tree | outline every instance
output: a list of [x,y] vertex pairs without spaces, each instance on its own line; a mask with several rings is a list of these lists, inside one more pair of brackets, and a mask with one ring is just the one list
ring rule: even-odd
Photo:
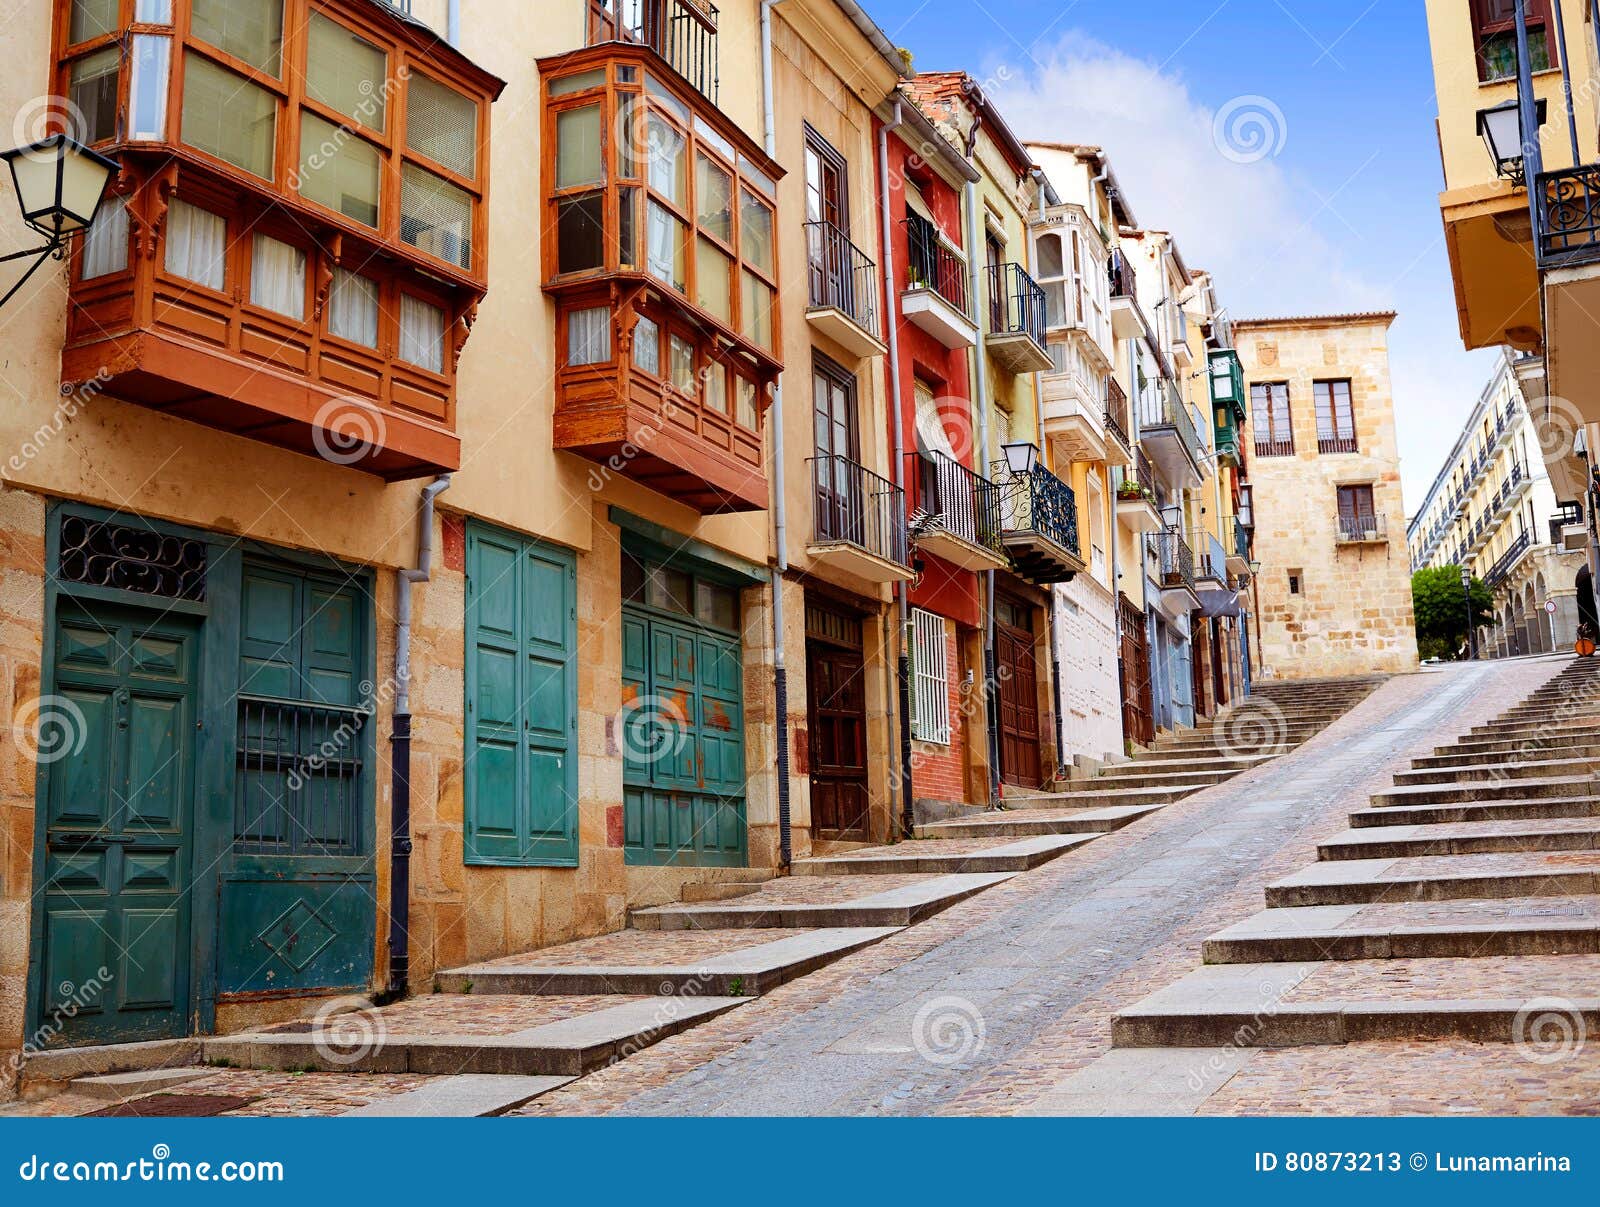
[[[1466,616],[1467,606],[1461,583],[1461,567],[1454,565],[1417,570],[1412,581],[1416,633],[1420,657],[1451,659],[1466,656],[1467,642]],[[1475,576],[1469,585],[1474,625],[1491,627],[1497,623],[1493,610],[1493,596],[1490,588]]]

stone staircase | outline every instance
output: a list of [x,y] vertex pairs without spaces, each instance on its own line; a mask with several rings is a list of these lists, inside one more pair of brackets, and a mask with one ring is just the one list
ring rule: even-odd
[[1112,1027],[1116,1047],[1276,1046],[1392,1039],[1451,1039],[1529,1044],[1544,1034],[1593,1034],[1600,1023],[1600,658],[1571,660],[1552,680],[1498,718],[1418,758],[1350,817],[1350,828],[1319,843],[1317,862],[1266,887],[1264,910],[1209,937],[1202,943],[1205,966],[1117,1015]]

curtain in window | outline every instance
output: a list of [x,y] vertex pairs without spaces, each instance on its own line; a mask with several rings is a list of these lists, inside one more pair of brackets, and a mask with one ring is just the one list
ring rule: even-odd
[[436,372],[443,372],[444,312],[438,307],[407,295],[401,295],[399,358],[408,363]]
[[610,311],[608,307],[597,307],[569,312],[567,317],[568,331],[567,363],[572,367],[605,363],[610,360]]
[[375,282],[344,269],[335,269],[329,300],[329,330],[331,334],[370,347],[376,347],[378,340],[378,288]]
[[646,317],[640,316],[634,330],[632,349],[632,357],[635,367],[653,376],[660,376],[660,332],[658,324]]
[[127,268],[129,237],[129,226],[125,198],[112,196],[105,199],[94,222],[84,233],[81,268],[82,280],[91,280]]
[[252,245],[251,299],[253,304],[299,320],[304,318],[306,279],[306,255],[301,249],[261,234],[255,234]]
[[222,217],[183,201],[173,200],[167,216],[165,266],[168,272],[215,290],[223,290],[225,281],[226,223]]

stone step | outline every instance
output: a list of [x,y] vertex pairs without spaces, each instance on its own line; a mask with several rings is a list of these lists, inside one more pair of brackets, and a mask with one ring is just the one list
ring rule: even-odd
[[92,1098],[114,1101],[121,1101],[144,1094],[161,1091],[208,1075],[212,1071],[195,1065],[171,1068],[159,1068],[75,1078],[69,1084],[70,1092]]
[[1424,825],[1484,821],[1506,821],[1600,816],[1600,796],[1569,796],[1531,799],[1499,800],[1449,804],[1397,806],[1391,805],[1355,811],[1348,815],[1352,828]]
[[980,818],[941,822],[917,827],[916,837],[920,839],[949,839],[995,837],[1020,837],[1049,834],[1101,834],[1114,831],[1159,811],[1164,805],[1136,805],[1094,810],[1076,809],[1054,812],[1043,810],[1005,810],[989,813]]
[[1176,773],[1188,770],[1200,770],[1205,771],[1224,770],[1240,773],[1271,761],[1275,756],[1271,754],[1231,757],[1219,751],[1214,757],[1192,756],[1159,757],[1142,754],[1132,761],[1109,766],[1093,779],[1101,782],[1120,778],[1125,775],[1139,775],[1157,771],[1164,773]]
[[436,1079],[410,1091],[380,1099],[340,1115],[349,1118],[479,1118],[500,1116],[574,1080],[572,1076],[527,1076],[484,1074],[461,1074]]
[[1600,950],[1600,897],[1578,896],[1401,902],[1269,908],[1207,938],[1202,947],[1205,963],[1256,963],[1317,960],[1352,960],[1574,954],[1593,954]]
[[1497,737],[1488,735],[1475,739],[1459,739],[1451,744],[1434,746],[1433,755],[1479,754],[1487,752],[1509,752],[1555,750],[1600,744],[1600,727],[1578,727],[1570,729],[1550,729],[1531,734]]
[[1492,746],[1482,750],[1468,750],[1412,758],[1412,768],[1419,770],[1472,766],[1490,763],[1521,763],[1538,762],[1553,759],[1588,759],[1600,766],[1600,741],[1590,743],[1564,744],[1542,742]]
[[1005,808],[1017,810],[1069,808],[1073,807],[1099,809],[1121,805],[1169,804],[1212,786],[1211,783],[1188,781],[1155,788],[1121,788],[1109,787],[1050,794],[1005,795]]
[[1394,788],[1371,795],[1371,802],[1374,807],[1394,807],[1425,804],[1471,803],[1497,800],[1532,799],[1547,797],[1568,797],[1586,794],[1597,787],[1593,777],[1552,776],[1538,779],[1435,784]]
[[1113,776],[1105,775],[1086,782],[1084,790],[1093,790],[1102,786],[1118,788],[1160,788],[1170,784],[1205,784],[1212,785],[1226,781],[1240,774],[1240,769],[1228,768],[1187,768],[1176,772],[1160,771],[1151,765],[1141,773],[1129,773]]
[[[202,1040],[204,1062],[234,1067],[286,1071],[307,1070],[362,1073],[485,1074],[528,1076],[580,1076],[752,1000],[722,996],[615,999],[522,997],[470,999],[482,1011],[454,1033],[431,1018],[441,997],[448,1004],[460,1000],[452,995],[433,995],[354,1016],[339,1015],[321,1024],[293,1024],[263,1032]],[[517,1014],[545,1019],[530,1026],[518,1026]],[[540,1010],[499,1008],[506,1002],[546,1007]]]
[[1541,1027],[1550,1026],[1558,1034],[1592,1035],[1600,1019],[1600,997],[1573,995],[1574,976],[1593,986],[1600,971],[1593,957],[1530,957],[1488,976],[1471,976],[1475,962],[1403,959],[1330,965],[1308,962],[1204,966],[1116,1014],[1112,1026],[1113,1047],[1254,1048],[1396,1040],[1465,1040],[1480,1043],[1539,1043]]
[[762,994],[898,932],[898,926],[790,931],[733,932],[737,937],[750,936],[741,946],[713,942],[722,932],[629,930],[512,957],[452,969],[438,974],[435,985],[440,992],[500,995],[656,995],[746,997]]
[[766,928],[901,927],[915,923],[977,893],[1012,878],[1015,872],[902,877],[890,888],[870,877],[790,877],[774,881],[752,896],[725,904],[671,905],[633,910],[630,925],[639,930]]
[[1150,767],[1169,764],[1184,766],[1192,764],[1211,766],[1230,761],[1237,761],[1253,766],[1273,760],[1292,747],[1286,745],[1282,748],[1250,753],[1234,752],[1213,744],[1202,744],[1166,749],[1149,748],[1138,751],[1131,763],[1116,765]]
[[795,876],[820,876],[1021,872],[1037,867],[1098,836],[1092,832],[1063,835],[1041,835],[1017,839],[981,838],[962,840],[913,839],[891,845],[874,847],[841,856],[799,859],[791,866]]
[[759,883],[726,883],[712,882],[684,884],[680,889],[679,900],[685,902],[696,902],[728,900],[749,895],[759,890]]
[[21,1078],[24,1087],[70,1081],[82,1077],[188,1066],[200,1061],[201,1041],[195,1037],[116,1044],[24,1051]]
[[1317,862],[1266,886],[1265,895],[1268,907],[1292,907],[1384,902],[1587,895],[1600,894],[1600,858],[1590,852],[1517,852],[1511,853],[1480,853]]
[[1349,830],[1318,845],[1319,860],[1336,861],[1430,855],[1533,851],[1573,851],[1600,850],[1600,820],[1590,817],[1468,822],[1431,825],[1388,826]]
[[1514,735],[1534,735],[1552,732],[1595,728],[1600,722],[1600,712],[1587,712],[1579,714],[1554,714],[1542,717],[1535,716],[1500,719],[1472,727],[1462,736],[1462,740],[1476,739]]
[[1593,778],[1600,769],[1600,761],[1580,758],[1546,758],[1537,760],[1488,762],[1441,768],[1424,768],[1398,771],[1393,778],[1397,786],[1507,780],[1512,779],[1536,779],[1581,776]]

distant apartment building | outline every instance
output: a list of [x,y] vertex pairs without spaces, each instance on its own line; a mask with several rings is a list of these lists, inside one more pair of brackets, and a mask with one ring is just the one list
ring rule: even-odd
[[1540,435],[1517,378],[1517,359],[1505,351],[1407,530],[1412,570],[1445,566],[1466,567],[1494,591],[1496,624],[1479,631],[1477,649],[1481,656],[1506,656],[1571,648],[1578,624],[1577,577],[1585,565],[1582,509],[1576,502],[1559,503],[1541,453]]
[[1254,553],[1264,568],[1254,582],[1264,675],[1281,678],[1311,678],[1410,669],[1417,661],[1412,601],[1386,336],[1395,314],[1380,313],[1238,320],[1233,324],[1249,398],[1246,437],[1254,452],[1251,475],[1257,512]]

